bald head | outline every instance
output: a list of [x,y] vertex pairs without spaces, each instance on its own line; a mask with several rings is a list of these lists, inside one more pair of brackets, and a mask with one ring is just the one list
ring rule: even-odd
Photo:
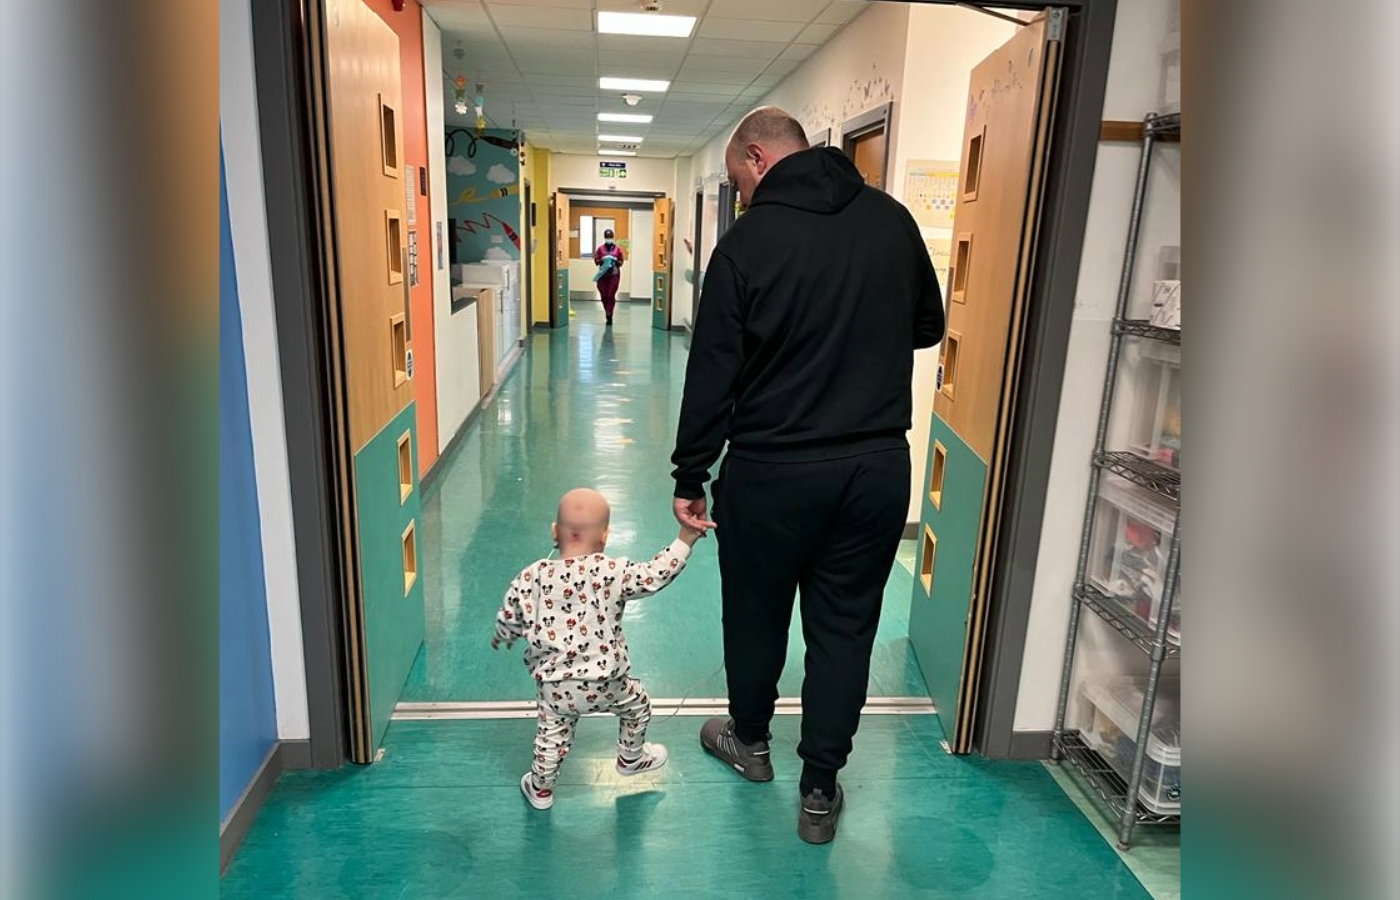
[[808,149],[808,144],[804,128],[795,118],[779,108],[770,106],[757,109],[746,115],[736,128],[726,148],[726,167],[729,179],[739,191],[741,204],[747,208],[759,183],[770,168],[789,155]]
[[561,498],[553,530],[555,542],[564,558],[601,552],[605,546],[610,524],[610,506],[605,497],[596,490],[581,488],[570,491]]
[[730,140],[730,147],[743,147],[748,144],[761,144],[786,155],[808,148],[805,130],[795,118],[777,107],[768,106],[756,109],[744,117],[736,128]]

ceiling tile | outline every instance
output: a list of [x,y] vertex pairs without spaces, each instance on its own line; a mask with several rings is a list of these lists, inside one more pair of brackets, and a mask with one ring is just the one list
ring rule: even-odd
[[737,18],[731,19],[708,16],[701,22],[698,32],[700,37],[731,40],[748,40],[768,42],[790,42],[802,31],[802,23],[758,21]]
[[802,62],[798,60],[784,60],[780,59],[773,62],[764,70],[762,74],[767,75],[777,75],[785,77],[790,74],[801,66]]
[[593,53],[595,48],[593,34],[581,34],[576,31],[551,28],[537,28],[513,26],[500,28],[501,37],[512,52],[521,47],[544,48],[553,48],[563,50],[586,50]]
[[487,8],[496,25],[501,28],[516,27],[551,29],[563,29],[588,32],[593,32],[593,17],[590,9],[585,9],[549,6],[522,6],[490,2]]
[[[680,15],[687,15],[699,17],[704,13],[711,0],[665,0],[664,9],[665,14]],[[597,8],[601,10],[624,12],[637,12],[638,0],[597,0]]]
[[778,58],[786,60],[804,60],[819,49],[818,45],[794,43],[782,51]]
[[538,7],[542,6],[558,8],[572,8],[586,10],[591,10],[593,6],[593,0],[486,0],[492,6],[523,6]]
[[839,31],[841,26],[828,24],[811,24],[801,31],[796,39],[797,43],[819,45],[823,44]]
[[735,80],[736,76],[747,76],[744,80],[749,80],[764,70],[768,64],[768,60],[741,59],[732,57],[718,57],[693,55],[687,57],[681,69],[682,78],[688,75],[706,75],[710,73],[727,77],[708,80],[721,80],[727,83]]
[[867,8],[867,4],[861,0],[837,0],[837,2],[831,2],[823,12],[817,16],[815,21],[819,23],[842,25],[853,19]]
[[771,59],[782,53],[786,45],[778,42],[723,40],[707,38],[697,38],[691,44],[690,53],[713,56],[737,57],[759,59]]
[[673,86],[674,90],[684,94],[707,95],[718,95],[722,97],[731,97],[744,87],[739,85],[708,82],[703,82],[680,79]]
[[713,17],[804,23],[809,22],[824,10],[828,0],[762,0],[758,2],[751,0],[713,0],[709,9],[708,16]]

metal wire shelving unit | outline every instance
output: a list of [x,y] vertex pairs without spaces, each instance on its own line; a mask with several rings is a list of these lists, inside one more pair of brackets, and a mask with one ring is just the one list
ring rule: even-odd
[[[1154,148],[1163,138],[1180,137],[1181,118],[1178,114],[1146,116],[1143,127],[1143,140],[1105,377],[1069,624],[1052,747],[1053,759],[1066,761],[1118,821],[1118,843],[1124,850],[1130,846],[1135,828],[1141,825],[1180,825],[1180,813],[1162,814],[1149,809],[1139,799],[1163,663],[1180,657],[1181,647],[1171,639],[1169,628],[1179,579],[1181,473],[1130,453],[1107,449],[1108,433],[1123,347],[1129,338],[1180,345],[1181,331],[1153,326],[1148,321],[1127,318],[1127,314]],[[1114,474],[1177,504],[1157,623],[1153,627],[1115,600],[1086,582],[1096,507],[1104,473]],[[1138,719],[1136,746],[1130,777],[1126,780],[1074,731],[1065,728],[1081,614],[1086,610],[1099,617],[1149,658],[1147,685]]]

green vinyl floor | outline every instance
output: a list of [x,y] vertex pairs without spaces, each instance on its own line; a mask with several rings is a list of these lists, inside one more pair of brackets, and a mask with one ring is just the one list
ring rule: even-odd
[[[610,554],[647,559],[675,539],[677,528],[671,510],[670,462],[687,355],[684,336],[652,330],[646,304],[620,306],[613,330],[605,329],[597,305],[582,304],[569,329],[530,336],[525,356],[497,396],[448,455],[424,492],[420,549],[426,608],[426,639],[402,696],[407,701],[477,701],[522,699],[534,693],[519,653],[493,652],[488,645],[502,594],[518,570],[551,553],[550,527],[559,497],[572,486],[594,486],[610,499],[613,509]],[[718,564],[713,540],[700,542],[686,572],[667,590],[629,608],[626,626],[635,674],[655,698],[724,697]],[[912,577],[906,567],[893,564],[869,682],[871,696],[927,696],[927,690],[907,638]],[[781,690],[783,697],[800,695],[803,644],[796,615]]]
[[612,900],[687,900],[691,898],[912,900],[918,898],[1075,900],[1148,897],[1132,874],[1038,763],[997,763],[942,754],[936,716],[866,716],[842,780],[848,802],[835,843],[816,848],[796,837],[797,717],[781,716],[774,723],[775,782],[747,783],[698,748],[699,718],[679,717],[654,724],[650,737],[668,744],[672,761],[657,772],[627,780],[614,772],[615,722],[587,718],[563,768],[554,809],[536,812],[521,797],[517,781],[529,762],[533,720],[392,723],[383,761],[373,766],[285,774],[221,883],[221,897],[242,900],[428,900],[440,898]]
[[[669,745],[671,763],[655,773],[625,780],[612,769],[617,725],[606,719],[586,719],[563,769],[554,809],[541,813],[526,805],[517,784],[531,757],[533,719],[396,721],[388,729],[382,762],[327,772],[295,771],[282,775],[221,882],[221,897],[266,900],[429,900],[433,898],[625,900],[812,898],[816,900],[1147,898],[1135,876],[1040,763],[1008,763],[945,755],[936,715],[865,716],[843,777],[848,803],[835,843],[813,848],[795,836],[798,717],[780,715],[773,724],[776,782],[759,785],[743,781],[698,748],[699,717],[657,718],[648,738]],[[605,332],[597,305],[581,304],[569,330],[532,336],[519,367],[445,460],[423,497],[419,561],[427,609],[425,639],[402,699],[452,701],[527,699],[534,689],[517,653],[493,653],[488,645],[495,610],[508,581],[521,567],[549,552],[548,530],[558,496],[573,485],[596,485],[614,502],[612,553],[647,557],[674,538],[668,465],[686,355],[683,337],[654,332],[645,305],[620,307],[615,331]],[[627,628],[637,674],[655,698],[722,697],[718,569],[712,542],[702,542],[687,572],[673,586],[629,610]],[[927,696],[906,636],[915,544],[906,541],[892,570],[871,674],[870,695]],[[800,693],[802,642],[795,623],[782,694]]]

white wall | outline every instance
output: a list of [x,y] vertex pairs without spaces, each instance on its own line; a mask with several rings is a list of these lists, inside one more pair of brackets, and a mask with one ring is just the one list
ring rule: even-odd
[[655,214],[650,210],[632,210],[631,214],[630,229],[630,254],[627,265],[630,270],[629,286],[631,298],[651,298],[653,293],[653,255],[655,236],[654,222]]
[[239,292],[260,525],[279,739],[305,739],[310,736],[286,438],[259,137],[249,0],[220,0],[220,113],[228,190],[231,237],[238,262]]
[[[962,8],[918,5],[909,9],[907,49],[902,84],[919,87],[906,93],[899,115],[899,136],[891,151],[889,191],[903,201],[909,160],[960,160],[962,151],[967,93],[972,68],[1012,37],[1018,26]],[[913,382],[913,427],[910,433],[912,479],[907,521],[918,522],[921,516],[922,485],[925,478],[938,355],[937,347],[916,352]],[[951,239],[952,229],[922,229],[924,237]],[[938,271],[939,283],[947,292],[947,271]]]
[[[1049,482],[1014,728],[1021,731],[1050,730],[1053,726],[1079,542],[1089,477],[1089,465],[1110,339],[1110,329],[1139,153],[1135,144],[1103,143],[1098,150],[1077,293],[1079,305],[1072,328]],[[1158,47],[1166,33],[1167,0],[1119,0],[1103,119],[1136,120],[1159,105]],[[1179,238],[1180,150],[1167,149],[1156,158],[1140,265],[1147,279],[1155,266],[1157,244]],[[1144,670],[1147,660],[1090,613],[1082,617],[1074,685],[1102,673]],[[1071,725],[1077,721],[1078,703],[1071,707]]]
[[[612,158],[552,153],[550,160],[550,189],[575,188],[603,191],[643,191],[670,194],[675,188],[675,159],[631,158]],[[627,163],[627,179],[599,178],[599,163],[605,160]]]
[[685,239],[692,238],[693,198],[692,157],[676,160],[675,185],[671,195],[674,202],[672,243],[672,301],[671,324],[674,328],[684,327],[691,317],[693,302],[693,285],[685,280],[686,270],[694,268],[694,259],[686,249]]
[[[479,368],[478,314],[474,305],[454,315],[451,311],[450,251],[443,247],[443,268],[437,268],[436,246],[432,257],[435,363],[437,390],[438,452],[443,453],[480,401],[481,391]],[[423,17],[424,73],[426,104],[431,215],[436,239],[437,223],[442,222],[443,236],[447,241],[448,213],[446,155],[442,136],[446,134],[442,57],[442,32],[426,11]]]

